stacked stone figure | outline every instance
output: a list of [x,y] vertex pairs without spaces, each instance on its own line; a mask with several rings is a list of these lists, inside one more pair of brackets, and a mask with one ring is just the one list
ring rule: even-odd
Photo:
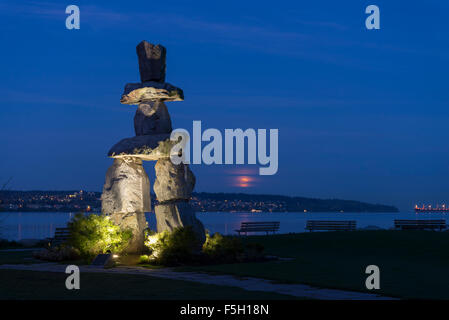
[[141,252],[144,247],[144,230],[147,226],[144,213],[151,211],[150,186],[149,178],[142,165],[142,161],[157,161],[155,166],[156,178],[154,189],[158,203],[154,209],[157,222],[157,232],[170,231],[178,227],[191,226],[201,241],[205,239],[204,228],[201,222],[196,218],[195,213],[189,202],[195,183],[195,178],[188,165],[182,164],[174,165],[169,157],[172,146],[177,142],[169,140],[172,129],[171,119],[164,101],[183,101],[183,91],[165,82],[166,60],[166,49],[160,45],[153,45],[143,40],[137,47],[141,83],[131,83],[126,85],[121,100],[121,104],[138,105],[134,119],[135,137],[123,139],[111,148],[107,156],[114,158],[114,162],[107,172],[102,197],[102,213],[111,217],[112,221],[124,229],[131,229],[133,233],[133,239],[128,248],[128,252]]

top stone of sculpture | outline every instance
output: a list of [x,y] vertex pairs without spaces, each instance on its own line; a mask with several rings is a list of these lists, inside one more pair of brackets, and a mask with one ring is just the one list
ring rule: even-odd
[[165,82],[166,70],[166,48],[161,45],[154,45],[146,41],[143,41],[137,45],[136,50],[138,56],[139,70],[140,74],[141,82],[146,82],[150,81],[161,82],[161,83]]
[[137,45],[136,50],[138,58],[141,83],[129,83],[125,85],[125,88],[120,100],[122,104],[134,105],[154,101],[183,101],[184,97],[182,89],[176,87],[170,84],[165,82],[166,70],[166,48],[160,45],[154,45],[146,41],[143,41]]

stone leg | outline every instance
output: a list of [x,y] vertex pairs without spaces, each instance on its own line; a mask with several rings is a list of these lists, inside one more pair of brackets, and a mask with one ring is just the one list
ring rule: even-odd
[[194,231],[203,244],[205,240],[205,234],[204,227],[200,221],[196,218],[195,212],[188,202],[190,199],[195,183],[195,178],[188,166],[183,164],[175,165],[168,159],[161,159],[157,161],[155,168],[156,174],[156,179],[154,185],[154,190],[159,204],[155,206],[155,211],[157,222],[157,232],[167,231],[171,231],[177,227],[192,226]]
[[205,239],[205,232],[204,227],[200,220],[197,219],[194,210],[188,202],[184,201],[180,202],[167,203],[155,205],[155,211],[157,223],[157,232],[170,231],[174,230],[175,228],[187,226],[192,226],[193,230],[197,235],[201,242],[204,243]]
[[189,168],[188,165],[182,164],[177,165],[173,164],[169,158],[158,160],[155,166],[156,179],[154,185],[154,189],[157,199],[160,203],[167,201],[180,200],[189,200],[195,184],[195,177]]
[[142,165],[142,161],[130,158],[124,159],[115,159],[113,164],[107,171],[102,197],[102,213],[109,216],[118,225],[124,229],[128,228],[132,230],[134,237],[127,251],[130,252],[137,252],[143,248],[143,244],[144,230],[147,225],[144,214],[144,212],[151,211],[150,192],[150,184],[149,179]]

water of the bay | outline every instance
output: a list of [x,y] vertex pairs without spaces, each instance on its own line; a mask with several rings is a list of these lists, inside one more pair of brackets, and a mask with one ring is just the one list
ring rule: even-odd
[[[280,221],[280,228],[279,233],[292,233],[305,232],[306,220],[355,220],[357,223],[357,228],[364,228],[370,226],[376,226],[385,229],[392,228],[394,219],[446,219],[448,214],[440,213],[335,213],[305,213],[301,212],[277,213],[241,213],[219,212],[198,212],[197,216],[203,223],[206,229],[212,233],[218,232],[224,234],[235,234],[235,229],[239,228],[241,222],[246,221]],[[11,240],[32,239],[41,239],[52,237],[56,227],[65,227],[67,223],[74,215],[74,213],[58,212],[0,212],[0,238]],[[150,228],[154,230],[156,224],[154,214],[147,212],[147,218]]]

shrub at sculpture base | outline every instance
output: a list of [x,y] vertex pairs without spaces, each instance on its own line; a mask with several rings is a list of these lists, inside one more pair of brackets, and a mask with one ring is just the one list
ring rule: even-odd
[[[149,262],[164,265],[176,265],[195,262],[200,258],[201,250],[201,244],[194,232],[191,226],[175,228],[172,232],[165,231],[160,233],[147,232],[145,244],[149,249],[151,253],[149,257]],[[142,256],[140,260],[144,259]]]
[[127,246],[129,241],[132,237],[132,232],[129,230],[121,230],[119,226],[115,225],[107,216],[93,214],[86,216],[78,213],[68,225],[71,235],[69,242],[71,246],[79,250],[82,257],[87,259],[91,259],[98,254],[110,252],[115,253],[121,253]]
[[233,237],[223,237],[220,233],[216,233],[212,236],[206,233],[206,241],[203,246],[203,253],[209,257],[213,261],[219,263],[230,263],[244,260],[244,252],[245,254],[244,246],[241,239]]
[[248,244],[245,246],[242,240],[235,237],[223,236],[217,233],[212,236],[206,233],[206,241],[202,246],[191,226],[175,228],[172,232],[165,231],[161,233],[147,232],[145,244],[148,248],[151,254],[149,255],[142,255],[140,258],[140,263],[149,263],[170,266],[186,264],[204,264],[229,263],[263,260],[263,247],[259,244]]
[[148,255],[141,255],[139,259],[139,263],[142,264],[150,263],[150,256]]

